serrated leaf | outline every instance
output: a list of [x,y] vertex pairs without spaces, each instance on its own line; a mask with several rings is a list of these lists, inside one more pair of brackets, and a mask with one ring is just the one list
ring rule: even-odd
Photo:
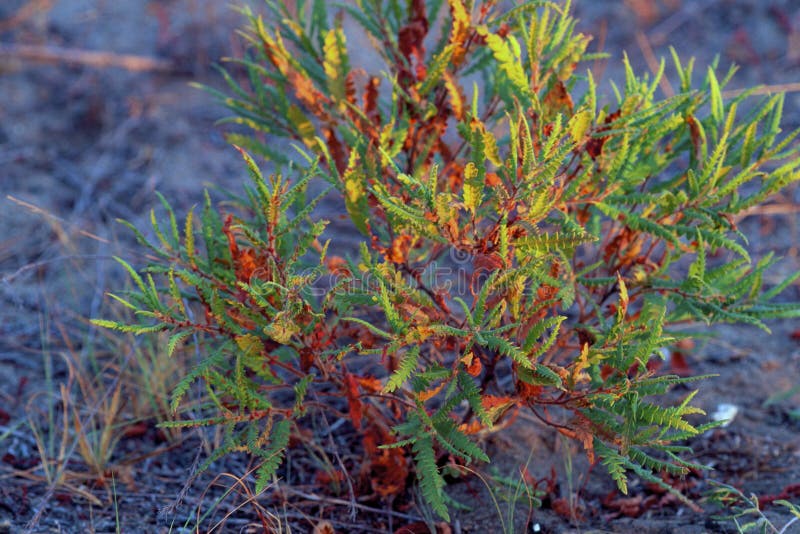
[[343,68],[346,62],[346,52],[345,47],[346,39],[343,31],[339,28],[332,28],[325,35],[323,53],[324,57],[323,62],[323,68],[328,80],[328,89],[333,97],[338,101],[343,101],[345,98],[345,76],[348,69]]
[[712,116],[717,123],[722,123],[724,116],[723,100],[719,84],[713,69],[710,65],[708,71],[708,77]]
[[390,393],[402,386],[411,377],[412,373],[416,370],[420,353],[420,347],[415,345],[407,350],[401,358],[397,370],[391,375],[384,388],[384,392]]
[[511,33],[504,38],[499,35],[492,33],[485,27],[478,27],[478,34],[484,37],[487,45],[492,52],[495,59],[499,65],[499,70],[505,74],[514,88],[517,96],[525,101],[529,99],[531,91],[527,76],[523,68],[523,64],[520,58],[520,45]]
[[194,334],[194,331],[190,330],[175,333],[169,338],[167,346],[167,356],[168,358],[172,356],[177,346],[184,340],[190,337]]
[[357,151],[353,150],[350,155],[350,160],[343,176],[345,189],[345,207],[351,219],[358,230],[364,235],[368,235],[369,231],[367,223],[369,211],[364,183],[364,177],[362,173],[358,168],[358,156]]
[[593,118],[591,112],[587,110],[583,110],[578,112],[570,118],[567,127],[574,142],[577,143],[581,142],[584,138],[588,130],[590,129]]
[[463,198],[465,206],[474,214],[478,206],[481,204],[484,184],[477,180],[479,176],[479,171],[475,163],[469,161],[464,170],[464,175]]

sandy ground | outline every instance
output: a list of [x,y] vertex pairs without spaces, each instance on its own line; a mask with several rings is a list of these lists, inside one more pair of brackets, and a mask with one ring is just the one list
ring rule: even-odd
[[[122,532],[151,532],[182,526],[196,509],[214,511],[199,530],[205,531],[245,499],[238,492],[216,504],[209,498],[233,483],[224,477],[215,487],[210,474],[195,480],[183,500],[178,498],[200,443],[191,433],[172,443],[152,428],[121,440],[110,463],[117,478],[116,497],[85,476],[78,454],[71,455],[66,486],[49,492],[31,426],[50,430],[44,447],[58,454],[58,433],[47,422],[59,397],[58,384],[71,383],[69,367],[98,365],[106,376],[134,364],[131,350],[103,343],[103,334],[88,327],[84,318],[111,312],[104,293],[125,280],[111,256],[141,257],[128,231],[114,221],[121,217],[144,227],[157,190],[173,201],[179,215],[201,199],[204,184],[238,190],[246,177],[239,159],[214,122],[226,114],[205,94],[189,86],[190,81],[221,85],[210,64],[241,49],[232,32],[240,20],[224,3],[212,0],[3,0],[0,9],[0,293],[0,531],[19,532],[26,524],[37,532],[113,532],[118,511]],[[575,0],[574,7],[582,30],[596,35],[593,45],[611,53],[611,59],[591,65],[597,74],[621,80],[621,51],[626,50],[637,72],[645,72],[673,44],[682,57],[696,56],[698,74],[719,54],[723,70],[733,61],[742,66],[729,89],[765,84],[791,89],[785,104],[785,130],[800,127],[800,77],[800,4],[791,0]],[[800,482],[800,421],[790,415],[800,400],[796,395],[765,406],[772,395],[800,385],[800,349],[797,323],[774,322],[772,335],[740,327],[719,328],[717,339],[702,343],[686,358],[693,371],[721,375],[704,386],[697,402],[710,412],[725,401],[741,408],[734,424],[696,440],[697,460],[714,465],[716,478],[762,496],[774,496]],[[719,522],[672,503],[661,503],[649,488],[633,486],[631,503],[619,501],[599,466],[588,475],[580,452],[524,419],[489,443],[498,473],[514,476],[527,461],[533,475],[545,479],[554,465],[557,480],[542,510],[500,501],[498,508],[482,506],[457,514],[457,525],[465,532],[497,531],[501,517],[518,532],[538,523],[542,532],[592,531],[599,528],[619,532],[734,532],[733,522]],[[740,222],[757,256],[772,250],[787,258],[767,281],[771,282],[797,269],[800,193],[795,186],[771,203],[771,207]],[[279,506],[280,499],[264,499],[263,508],[291,523],[295,532],[310,531],[317,517],[328,517],[339,532],[386,531],[390,524],[389,516],[362,510],[354,520],[336,500],[319,505],[306,498],[286,496],[290,504]],[[91,50],[150,59],[160,70],[94,66],[69,61],[63,51]],[[466,505],[490,501],[480,481],[453,485],[453,494]],[[257,516],[255,504],[234,511],[220,532],[239,531]],[[54,57],[46,64],[25,56],[22,46],[46,46]],[[710,486],[703,476],[688,481],[687,493],[700,500]],[[215,473],[242,472],[244,460],[233,458],[215,467]],[[778,528],[790,519],[781,507],[765,507]],[[101,393],[83,398],[86,414],[108,398]],[[171,451],[144,459],[136,457],[165,448]],[[394,528],[412,519],[397,517],[391,520]],[[579,510],[583,520],[571,520],[569,510]],[[798,503],[800,492],[784,495]],[[81,492],[97,495],[95,504]],[[800,299],[797,286],[788,295]],[[412,507],[403,514],[419,515]]]

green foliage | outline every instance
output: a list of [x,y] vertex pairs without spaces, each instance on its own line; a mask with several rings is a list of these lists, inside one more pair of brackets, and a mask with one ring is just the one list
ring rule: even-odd
[[[682,92],[660,101],[654,96],[663,70],[652,79],[636,77],[625,59],[627,76],[613,103],[603,104],[590,73],[578,74],[590,38],[577,33],[567,6],[534,1],[503,14],[494,12],[493,2],[431,1],[358,0],[337,6],[331,18],[326,1],[267,2],[268,22],[245,9],[249,54],[237,62],[245,76],[223,72],[231,94],[216,93],[238,122],[259,135],[231,135],[231,140],[289,170],[265,179],[254,159],[241,149],[253,185],[222,214],[207,197],[198,221],[191,210],[181,226],[165,198],[167,230],[152,216],[155,243],[134,232],[159,259],[141,271],[120,260],[135,284],[130,294],[115,297],[142,320],[134,325],[98,319],[97,325],[138,333],[169,331],[168,353],[185,341],[200,344],[204,357],[174,391],[173,409],[195,381],[204,383],[208,395],[202,419],[177,421],[172,425],[223,424],[227,443],[213,457],[242,449],[264,460],[257,477],[260,491],[275,477],[292,434],[303,427],[308,410],[325,410],[323,403],[304,404],[305,397],[325,394],[330,410],[346,414],[362,438],[366,465],[392,466],[390,478],[364,473],[378,495],[400,494],[405,488],[406,455],[413,459],[421,492],[436,513],[448,518],[443,465],[490,461],[476,438],[517,411],[547,407],[545,422],[582,443],[591,461],[598,457],[624,493],[630,473],[663,486],[659,473],[681,474],[698,467],[682,459],[682,442],[713,426],[694,422],[702,412],[690,404],[694,394],[675,407],[657,402],[671,387],[697,379],[654,374],[647,365],[677,339],[670,325],[687,322],[764,324],[767,319],[800,316],[800,305],[774,301],[797,277],[762,290],[763,273],[777,261],[769,255],[753,265],[734,222],[737,216],[800,178],[800,160],[789,136],[780,137],[781,97],[772,97],[745,118],[736,118],[743,97],[725,103],[721,91],[733,72],[719,79],[712,68],[696,90],[690,68],[674,57]],[[364,240],[347,260],[335,255],[338,235],[322,243],[326,224],[314,212],[321,196],[306,200],[307,185],[313,180],[328,182]],[[382,77],[361,70],[342,24],[343,16],[360,26],[380,57]],[[302,170],[258,138],[262,136],[291,138],[310,165]]]

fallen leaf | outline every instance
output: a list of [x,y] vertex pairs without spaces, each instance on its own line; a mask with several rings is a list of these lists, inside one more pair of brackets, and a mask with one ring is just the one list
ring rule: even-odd
[[335,534],[335,530],[331,523],[327,520],[323,520],[315,525],[312,531],[312,534]]

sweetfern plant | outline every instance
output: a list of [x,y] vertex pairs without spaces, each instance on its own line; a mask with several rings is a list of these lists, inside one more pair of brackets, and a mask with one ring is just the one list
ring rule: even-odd
[[[298,0],[291,9],[283,2],[265,2],[266,17],[245,10],[248,54],[222,72],[231,90],[215,94],[250,133],[229,136],[243,154],[252,182],[245,195],[218,210],[208,196],[199,216],[192,210],[180,225],[165,198],[166,224],[153,215],[154,242],[132,228],[159,259],[139,270],[120,259],[135,283],[133,292],[114,296],[142,320],[136,325],[97,319],[95,324],[138,333],[171,331],[169,352],[182,343],[198,343],[203,358],[174,391],[174,408],[196,380],[206,385],[205,418],[170,422],[172,426],[223,425],[227,443],[205,462],[242,449],[263,460],[257,478],[261,491],[277,472],[292,435],[305,435],[311,411],[345,416],[364,453],[364,491],[387,497],[403,493],[415,479],[429,505],[445,519],[449,514],[443,469],[489,460],[479,438],[525,409],[583,446],[591,462],[601,462],[624,493],[630,473],[665,487],[660,473],[681,474],[699,466],[686,459],[686,441],[709,428],[689,395],[676,406],[659,401],[673,386],[702,378],[656,374],[648,364],[685,334],[676,324],[732,322],[765,326],[763,320],[800,316],[799,304],[774,301],[799,275],[765,291],[761,276],[777,261],[771,255],[753,263],[735,219],[800,177],[795,135],[781,135],[782,94],[739,110],[748,92],[726,102],[720,92],[735,71],[719,77],[712,65],[696,82],[692,66],[672,57],[681,92],[663,100],[656,93],[666,62],[655,77],[637,77],[625,58],[626,77],[605,104],[587,67],[589,37],[577,33],[567,5],[535,0],[502,13],[493,2],[454,0],[359,0],[342,3]],[[362,241],[359,250],[342,249],[342,236],[329,234],[315,207],[325,196],[338,198]],[[267,178],[249,153],[261,156],[284,170]],[[276,137],[292,140],[296,158],[274,149]],[[354,43],[371,43],[370,73]],[[308,198],[311,182],[328,184],[322,194]]]

